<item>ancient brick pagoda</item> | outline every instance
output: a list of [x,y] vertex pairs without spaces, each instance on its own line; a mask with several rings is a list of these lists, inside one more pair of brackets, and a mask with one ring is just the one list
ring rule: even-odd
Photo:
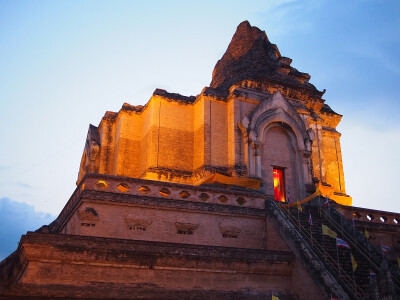
[[[245,21],[239,25],[225,54],[216,64],[210,86],[203,89],[199,95],[187,97],[157,88],[145,106],[133,106],[125,103],[119,112],[106,112],[98,127],[90,125],[80,167],[76,189],[56,220],[48,225],[22,236],[18,249],[0,264],[0,298],[45,297],[121,299],[131,298],[160,299],[212,298],[225,299],[240,298],[269,299],[274,295],[282,299],[326,299],[332,296],[341,299],[378,299],[396,295],[400,290],[400,275],[396,260],[399,243],[399,214],[352,207],[351,197],[346,196],[339,133],[336,128],[342,118],[325,103],[322,92],[309,82],[311,76],[292,67],[290,58],[283,57],[264,32]],[[328,226],[337,236],[349,244],[350,249],[336,247],[336,239],[321,232],[322,225]],[[388,251],[383,251],[381,245],[389,246]],[[357,263],[357,268],[351,261],[352,256]],[[369,232],[369,240],[365,237],[364,232]]]

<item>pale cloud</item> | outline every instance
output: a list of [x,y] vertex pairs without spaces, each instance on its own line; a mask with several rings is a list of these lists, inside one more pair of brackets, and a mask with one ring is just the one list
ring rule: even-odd
[[341,139],[343,160],[346,183],[346,193],[353,197],[353,205],[357,206],[389,211],[400,211],[400,196],[396,189],[398,185],[399,179],[398,171],[400,168],[400,128],[389,128],[378,130],[363,124],[348,122],[343,128],[344,134]]
[[18,182],[15,184],[19,187],[30,189],[34,188],[30,185],[26,183],[22,182]]

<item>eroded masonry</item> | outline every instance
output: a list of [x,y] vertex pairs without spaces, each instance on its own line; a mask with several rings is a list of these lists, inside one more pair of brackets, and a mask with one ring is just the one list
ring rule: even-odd
[[156,89],[146,105],[136,107],[125,102],[119,112],[106,112],[98,127],[90,125],[80,166],[76,189],[56,220],[34,232],[22,236],[18,249],[0,264],[0,297],[47,297],[124,299],[128,298],[159,299],[213,298],[224,299],[240,298],[269,299],[274,295],[280,299],[325,299],[332,297],[343,299],[377,299],[396,296],[400,290],[400,274],[397,259],[400,239],[399,214],[353,207],[351,197],[346,193],[339,133],[336,129],[342,116],[331,109],[322,97],[324,93],[309,82],[311,76],[292,67],[292,59],[283,56],[263,31],[245,21],[239,25],[224,55],[215,66],[211,83],[196,96],[189,97]]

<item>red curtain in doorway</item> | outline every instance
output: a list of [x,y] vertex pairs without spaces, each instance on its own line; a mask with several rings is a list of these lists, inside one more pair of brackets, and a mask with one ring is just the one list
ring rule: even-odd
[[278,201],[285,202],[285,196],[284,177],[283,170],[279,169],[273,169],[273,173],[274,191],[275,201]]

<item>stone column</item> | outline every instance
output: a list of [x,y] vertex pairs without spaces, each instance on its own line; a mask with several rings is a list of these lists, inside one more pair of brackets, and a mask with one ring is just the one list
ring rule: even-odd
[[250,153],[250,148],[249,139],[247,133],[243,135],[243,139],[242,140],[243,146],[242,161],[247,168],[249,176],[251,176],[251,170],[249,157]]
[[254,150],[254,154],[255,172],[255,176],[259,178],[261,178],[261,144],[258,142],[254,142],[252,145]]
[[300,200],[304,198],[304,182],[303,177],[302,158],[302,152],[301,150],[297,148],[293,148],[293,151],[295,155],[295,161],[296,181],[296,188],[297,188],[296,192],[297,196]]
[[250,141],[248,143],[248,159],[249,173],[250,177],[255,177],[255,162],[254,164],[255,159],[254,154],[254,150]]

